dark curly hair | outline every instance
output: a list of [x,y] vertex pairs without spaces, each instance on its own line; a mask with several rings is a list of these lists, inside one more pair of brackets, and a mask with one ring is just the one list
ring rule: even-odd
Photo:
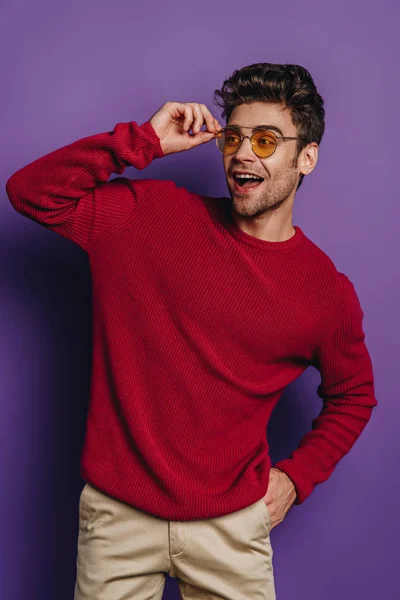
[[[256,63],[234,71],[230,77],[225,80],[220,90],[215,90],[213,98],[215,104],[223,109],[222,117],[228,122],[234,108],[238,105],[261,101],[279,103],[290,110],[293,124],[297,127],[299,137],[303,137],[306,139],[297,141],[297,149],[296,160],[303,148],[309,143],[314,142],[320,144],[325,128],[325,112],[323,99],[319,93],[309,72],[303,66],[288,64]],[[304,175],[300,175],[298,189],[302,182]]]

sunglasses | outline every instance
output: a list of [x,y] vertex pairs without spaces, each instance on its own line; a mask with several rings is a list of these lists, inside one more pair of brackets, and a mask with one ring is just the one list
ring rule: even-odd
[[254,133],[250,136],[244,136],[238,127],[230,127],[229,126],[220,130],[216,135],[216,140],[217,148],[225,155],[231,155],[238,151],[244,139],[249,138],[253,152],[260,158],[266,158],[272,155],[275,151],[279,141],[305,139],[307,138],[299,137],[277,136],[274,131],[264,128],[241,127],[241,129],[253,129]]

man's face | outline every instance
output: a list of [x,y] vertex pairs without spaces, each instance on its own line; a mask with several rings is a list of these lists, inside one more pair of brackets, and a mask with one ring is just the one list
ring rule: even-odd
[[[223,155],[225,174],[232,201],[232,205],[235,212],[242,217],[257,217],[268,211],[275,210],[284,203],[288,197],[294,198],[300,172],[297,166],[296,154],[297,140],[279,141],[276,149],[272,156],[265,158],[259,158],[253,152],[249,139],[244,139],[240,148],[234,155]],[[298,137],[298,132],[291,119],[290,111],[279,104],[260,102],[245,104],[235,107],[227,125],[237,125],[251,128],[262,125],[270,125],[278,128],[281,132],[274,130],[277,135]],[[253,184],[246,184],[240,190],[234,176],[239,173],[249,173],[263,178],[262,182],[253,187]],[[251,136],[252,129],[243,129],[241,134]]]

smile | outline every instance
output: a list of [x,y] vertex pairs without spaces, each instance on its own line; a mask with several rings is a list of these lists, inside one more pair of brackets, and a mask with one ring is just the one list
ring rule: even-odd
[[240,193],[245,193],[260,186],[264,179],[253,174],[234,173],[233,177],[235,184],[235,190]]

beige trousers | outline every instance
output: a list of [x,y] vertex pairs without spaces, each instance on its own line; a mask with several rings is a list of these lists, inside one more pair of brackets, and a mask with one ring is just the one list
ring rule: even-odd
[[275,594],[270,537],[271,524],[268,510],[263,499],[243,509],[217,518],[189,521],[171,521],[156,517],[109,497],[87,483],[80,497],[80,510],[76,583],[74,600],[161,600],[165,583],[166,573],[177,579],[181,600],[275,600]]

